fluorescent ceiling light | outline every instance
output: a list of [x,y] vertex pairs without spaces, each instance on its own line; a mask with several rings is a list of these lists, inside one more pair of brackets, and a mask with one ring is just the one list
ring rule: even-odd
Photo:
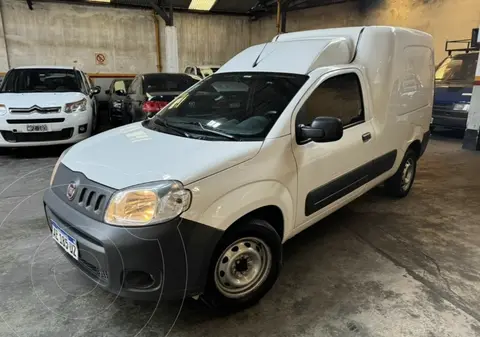
[[189,7],[190,11],[191,10],[210,11],[217,1],[218,0],[191,0]]
[[109,3],[112,1],[110,0],[88,0],[86,1],[93,2],[98,2],[105,3]]

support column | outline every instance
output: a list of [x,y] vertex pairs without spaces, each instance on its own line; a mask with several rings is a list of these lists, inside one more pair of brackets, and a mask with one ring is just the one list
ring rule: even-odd
[[[469,150],[480,151],[480,52],[477,64],[475,76],[474,85],[471,98],[470,105],[467,122],[467,129],[466,129],[462,147]],[[480,44],[480,35],[477,30],[476,35],[476,42]],[[474,38],[475,32],[472,35],[472,46],[474,43]]]
[[8,71],[10,68],[10,62],[8,50],[4,20],[4,6],[2,2],[0,0],[0,71]]
[[173,6],[170,0],[150,0],[150,3],[153,9],[165,22],[165,36],[164,40],[165,52],[165,59],[162,66],[162,70],[165,72],[172,73],[179,72],[179,59],[178,44],[177,31],[174,25],[173,10]]
[[179,65],[179,57],[178,44],[177,31],[175,26],[165,26],[165,45],[166,57],[164,61],[163,68],[164,72],[174,73],[176,72],[180,72]]

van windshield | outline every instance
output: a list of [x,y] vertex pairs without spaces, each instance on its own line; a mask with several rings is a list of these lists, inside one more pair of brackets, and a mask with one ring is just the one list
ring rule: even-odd
[[79,92],[82,90],[81,81],[78,74],[72,69],[13,69],[7,74],[2,84],[0,92],[12,92],[16,93],[37,92]]
[[155,115],[145,127],[156,129],[159,124],[167,124],[177,129],[180,128],[194,134],[208,135],[213,138],[222,134],[228,136],[233,140],[263,140],[271,129],[288,104],[307,80],[309,76],[292,74],[262,73],[217,73],[210,76],[187,91],[181,94],[166,107]]
[[477,64],[478,60],[478,53],[468,53],[464,54],[460,54],[450,57],[446,58],[437,69],[435,75],[435,80],[440,82],[457,81],[468,82],[469,84],[473,84]]

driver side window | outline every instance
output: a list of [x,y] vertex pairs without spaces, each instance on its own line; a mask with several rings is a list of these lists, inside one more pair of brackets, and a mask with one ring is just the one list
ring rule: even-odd
[[298,113],[296,119],[296,126],[303,125],[310,125],[316,117],[337,117],[343,122],[344,129],[356,125],[365,121],[364,109],[361,86],[358,76],[354,73],[347,73],[329,78],[318,86],[307,100]]

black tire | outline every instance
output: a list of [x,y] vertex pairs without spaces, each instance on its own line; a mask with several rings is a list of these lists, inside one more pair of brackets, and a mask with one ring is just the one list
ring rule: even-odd
[[[228,314],[243,310],[256,304],[272,287],[275,283],[282,267],[282,241],[275,229],[266,221],[258,219],[250,219],[244,221],[225,233],[214,251],[210,265],[205,293],[200,298],[206,305],[215,311],[222,314]],[[262,240],[267,245],[270,250],[271,256],[271,266],[268,273],[265,274],[265,279],[255,290],[240,298],[231,298],[224,295],[217,286],[215,280],[215,275],[217,263],[227,248],[237,240],[252,237]]]
[[[385,187],[387,194],[393,197],[398,198],[402,198],[407,196],[413,185],[415,179],[417,163],[418,158],[416,153],[413,149],[408,149],[397,171],[394,176],[385,181]],[[409,165],[413,165],[411,177],[409,181],[407,186],[404,171],[406,170],[407,162]]]

